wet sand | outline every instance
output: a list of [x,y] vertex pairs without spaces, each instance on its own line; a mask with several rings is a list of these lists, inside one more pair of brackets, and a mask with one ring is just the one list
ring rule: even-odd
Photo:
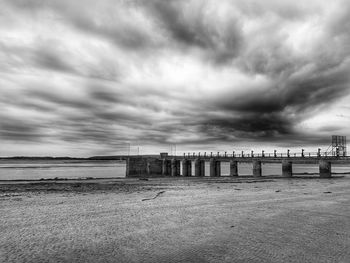
[[257,178],[168,178],[143,180],[133,179],[122,179],[25,182],[0,182],[0,262],[345,262],[350,262],[350,176],[338,176],[331,179],[307,178],[286,179],[269,177]]

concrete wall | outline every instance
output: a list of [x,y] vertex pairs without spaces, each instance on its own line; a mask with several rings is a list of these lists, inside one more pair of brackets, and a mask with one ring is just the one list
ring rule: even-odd
[[147,158],[144,158],[141,157],[137,158],[128,158],[126,162],[126,177],[140,177],[147,176]]
[[331,162],[327,160],[322,160],[322,158],[319,162],[319,174],[321,178],[330,178],[332,176],[331,169]]
[[282,160],[282,177],[292,177],[292,162],[288,160]]
[[162,175],[162,169],[163,161],[158,159],[152,159],[148,158],[147,161],[148,171],[147,171],[150,176]]
[[162,175],[163,167],[163,161],[159,159],[155,158],[154,158],[153,158],[131,157],[133,158],[128,158],[126,164],[126,177],[153,177],[160,176]]

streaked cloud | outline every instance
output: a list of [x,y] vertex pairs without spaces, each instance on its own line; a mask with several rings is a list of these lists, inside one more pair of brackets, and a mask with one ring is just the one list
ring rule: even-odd
[[[0,2],[0,137],[6,148],[1,155],[58,155],[76,153],[80,155],[111,154],[125,153],[129,142],[135,150],[139,146],[143,152],[166,151],[175,143],[179,151],[222,150],[279,147],[328,146],[330,134],[338,133],[346,135],[349,125],[342,116],[349,115],[350,24],[349,20],[350,4],[343,0],[329,2],[314,0],[305,2],[269,0],[261,1],[168,0],[73,1],[9,0]],[[32,154],[26,147],[34,146]]]

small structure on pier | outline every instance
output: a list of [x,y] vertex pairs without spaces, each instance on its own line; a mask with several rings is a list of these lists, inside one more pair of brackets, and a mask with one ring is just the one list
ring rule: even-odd
[[346,136],[332,135],[332,142],[331,146],[332,148],[332,156],[337,156],[337,157],[341,156],[345,156],[347,155],[346,142]]

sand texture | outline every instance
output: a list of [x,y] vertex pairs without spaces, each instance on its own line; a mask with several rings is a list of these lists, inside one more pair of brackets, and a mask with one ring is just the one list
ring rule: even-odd
[[350,176],[327,179],[317,179],[245,178],[241,179],[225,178],[170,178],[142,180],[132,179],[81,181],[0,184],[0,262],[180,262],[341,262],[345,263],[350,262]]

